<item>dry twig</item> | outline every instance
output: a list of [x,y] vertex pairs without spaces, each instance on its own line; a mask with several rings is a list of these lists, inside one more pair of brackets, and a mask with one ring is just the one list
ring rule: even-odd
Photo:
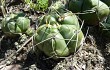
[[24,43],[16,52],[12,54],[8,57],[6,58],[8,59],[6,59],[0,63],[0,69],[7,65],[6,63],[5,65],[6,62],[14,56],[15,56],[22,50],[24,46],[32,40],[33,36],[31,37],[26,41]]

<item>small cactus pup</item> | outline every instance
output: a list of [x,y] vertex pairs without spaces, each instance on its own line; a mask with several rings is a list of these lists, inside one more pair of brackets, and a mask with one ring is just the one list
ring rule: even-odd
[[11,37],[24,33],[28,30],[29,27],[30,29],[30,21],[27,17],[23,17],[25,16],[21,14],[23,13],[17,13],[15,14],[10,14],[10,15],[5,17],[4,19],[3,17],[2,24],[2,29],[6,36],[10,36]]

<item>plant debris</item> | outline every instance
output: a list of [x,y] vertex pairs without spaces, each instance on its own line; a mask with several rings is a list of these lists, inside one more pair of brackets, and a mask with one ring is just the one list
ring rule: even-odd
[[[0,70],[110,70],[110,38],[103,35],[102,33],[103,32],[98,29],[100,27],[98,26],[92,26],[94,27],[89,26],[87,27],[84,25],[82,30],[85,35],[85,40],[83,45],[76,53],[72,54],[69,56],[58,60],[54,60],[50,58],[40,51],[38,50],[39,51],[38,55],[33,52],[34,48],[32,47],[36,46],[32,44],[34,43],[32,38],[33,36],[30,37],[25,35],[25,33],[23,36],[19,36],[15,38],[11,38],[6,36],[1,29],[1,22],[0,24]],[[22,0],[16,1],[18,0],[6,0],[6,7],[4,7],[6,11],[4,14],[0,8],[0,23],[4,16],[3,15],[7,13],[8,14],[14,13],[17,12],[21,12],[25,13],[25,15],[27,18],[28,16],[31,21],[31,25],[34,29],[38,29],[37,28],[36,24],[38,23],[37,20],[39,17],[40,16],[48,12],[46,11],[38,11],[31,9],[30,8],[27,4],[23,3],[23,1]],[[87,28],[89,28],[88,32],[87,29]],[[61,0],[63,1],[65,0]]]

